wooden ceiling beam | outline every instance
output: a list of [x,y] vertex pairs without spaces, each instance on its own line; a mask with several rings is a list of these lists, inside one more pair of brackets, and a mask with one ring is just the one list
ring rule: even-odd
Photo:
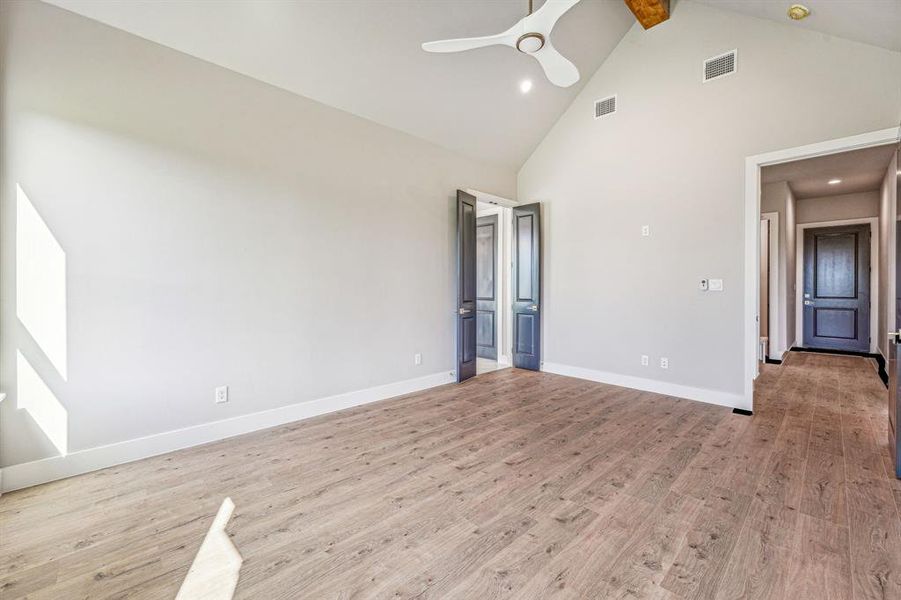
[[625,3],[635,16],[638,21],[646,30],[665,21],[669,18],[669,0],[624,0]]

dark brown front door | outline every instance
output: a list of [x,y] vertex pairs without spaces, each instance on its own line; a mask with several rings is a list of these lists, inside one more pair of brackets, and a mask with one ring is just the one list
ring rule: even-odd
[[868,352],[870,347],[870,234],[869,224],[811,229],[805,230],[804,249],[804,281],[803,298],[804,344],[807,348]]

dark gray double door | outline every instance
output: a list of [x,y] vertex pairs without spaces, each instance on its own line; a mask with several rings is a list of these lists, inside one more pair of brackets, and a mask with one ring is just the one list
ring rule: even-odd
[[[484,252],[486,244],[496,249],[497,219],[479,222],[476,213],[476,198],[469,193],[457,190],[457,262],[456,369],[457,381],[462,381],[476,375],[477,356],[496,358],[499,341],[496,334],[497,311],[503,309],[496,292],[496,254]],[[512,358],[514,367],[535,370],[540,369],[540,207],[538,203],[513,208],[512,287]],[[479,254],[483,255],[481,270],[479,266]],[[479,245],[483,245],[483,252],[479,253]]]

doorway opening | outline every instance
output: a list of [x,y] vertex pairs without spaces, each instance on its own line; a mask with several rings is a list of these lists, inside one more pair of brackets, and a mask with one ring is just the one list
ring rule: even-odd
[[813,418],[818,427],[839,429],[845,418],[870,410],[880,417],[872,423],[873,447],[891,454],[894,476],[901,476],[901,442],[899,438],[899,408],[897,346],[901,337],[901,296],[898,285],[901,245],[897,230],[901,192],[900,128],[889,129],[746,158],[746,211],[745,398],[748,408],[766,410],[769,406],[800,410],[794,404],[813,406]]
[[[748,157],[746,161],[745,224],[745,341],[744,410],[753,410],[754,384],[764,361],[780,362],[792,348],[805,349],[805,330],[816,338],[852,338],[857,345],[865,335],[868,350],[885,355],[885,325],[894,324],[894,276],[890,277],[887,252],[894,239],[896,207],[882,208],[882,194],[892,153],[901,128],[892,128]],[[818,274],[824,283],[831,277],[844,276],[844,281],[831,280],[838,287],[829,291],[826,285],[805,291],[805,230],[815,229],[866,224],[869,228],[869,262],[861,267],[863,234],[822,237],[819,267],[840,266],[832,272],[811,273],[808,285],[815,285]],[[761,231],[766,214],[769,228],[769,262],[766,351],[761,340]],[[815,294],[822,292],[823,300],[841,300],[830,296],[851,295],[853,277],[856,306],[824,304],[822,313],[817,315]],[[861,297],[861,285],[869,287],[869,302]],[[822,340],[808,340],[807,349],[820,347]],[[816,265],[816,244],[814,240],[809,260]],[[850,261],[852,241],[857,259]]]
[[759,292],[757,320],[760,338],[760,361],[780,364],[791,349],[853,353],[875,358],[884,367],[879,340],[880,291],[880,231],[887,229],[879,224],[892,218],[882,207],[882,189],[895,149],[892,143],[765,166],[761,170],[759,252],[757,285]]
[[458,190],[456,201],[456,294],[457,298],[455,348],[456,368],[454,375],[458,382],[508,366],[537,371],[541,366],[541,207],[539,203],[523,205],[488,194],[482,194],[473,190]]
[[476,375],[511,367],[512,336],[510,328],[511,314],[511,238],[512,208],[477,199],[476,210]]

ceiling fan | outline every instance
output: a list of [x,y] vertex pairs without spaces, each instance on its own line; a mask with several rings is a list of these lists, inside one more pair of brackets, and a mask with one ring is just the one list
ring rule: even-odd
[[540,64],[551,83],[560,87],[568,87],[579,81],[579,73],[575,65],[557,51],[550,42],[550,34],[558,19],[580,0],[548,0],[536,11],[532,12],[532,0],[529,0],[529,14],[505,32],[488,36],[436,41],[422,44],[423,50],[436,53],[446,53],[464,51],[494,45],[506,45],[535,58]]

